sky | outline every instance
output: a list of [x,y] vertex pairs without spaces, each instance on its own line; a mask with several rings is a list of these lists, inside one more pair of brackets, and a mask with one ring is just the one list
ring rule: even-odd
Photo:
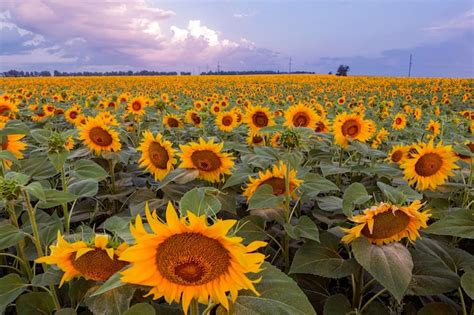
[[429,77],[474,77],[474,0],[319,0],[309,1],[287,0],[217,0],[213,1],[171,0],[0,0],[0,71],[15,69],[27,71],[53,70],[66,71],[111,71],[124,70],[189,71],[193,73],[217,69],[218,64],[222,70],[263,70],[288,71],[290,58],[292,71],[335,72],[339,64],[348,64],[352,75],[407,76],[409,60],[412,53],[412,76]]

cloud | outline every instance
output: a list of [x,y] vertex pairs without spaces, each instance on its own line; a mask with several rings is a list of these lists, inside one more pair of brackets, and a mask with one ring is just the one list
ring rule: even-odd
[[466,12],[459,16],[455,18],[439,24],[429,27],[422,29],[429,32],[438,32],[453,31],[466,30],[470,30],[474,29],[474,7]]
[[239,19],[241,19],[254,16],[257,14],[255,12],[251,12],[249,13],[237,13],[233,14],[233,17]]
[[[27,56],[39,62],[42,57],[50,63],[57,59],[62,68],[68,67],[73,70],[107,67],[126,65],[136,68],[149,69],[186,70],[186,68],[212,64],[226,60],[229,70],[251,64],[252,58],[259,59],[263,52],[268,52],[267,62],[276,62],[273,52],[256,49],[254,44],[244,39],[234,40],[224,38],[220,32],[205,25],[198,19],[189,21],[186,27],[175,25],[164,28],[163,25],[172,24],[171,20],[177,13],[155,7],[145,0],[108,0],[97,2],[92,6],[80,1],[28,0],[20,1],[5,0],[0,3],[0,18],[2,29],[7,28],[10,48],[7,52],[8,58],[2,57],[0,64],[2,69],[32,65],[25,60]],[[231,60],[227,56],[233,56],[239,59]],[[69,61],[74,63],[65,65]]]

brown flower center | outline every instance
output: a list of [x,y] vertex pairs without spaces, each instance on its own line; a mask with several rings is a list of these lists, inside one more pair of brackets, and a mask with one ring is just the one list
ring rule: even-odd
[[71,255],[71,260],[73,267],[83,275],[88,278],[97,281],[105,281],[111,277],[115,273],[124,267],[129,263],[122,261],[118,260],[115,255],[113,260],[109,257],[106,251],[102,249],[95,249],[88,252],[76,259],[75,260],[75,255]]
[[402,211],[395,211],[393,214],[391,210],[375,215],[373,219],[374,221],[372,235],[369,230],[368,225],[365,225],[361,232],[364,236],[375,239],[382,239],[391,237],[405,230],[410,222],[410,217]]
[[[7,150],[8,148],[8,139],[5,135],[5,137],[0,137],[0,142],[2,151],[3,150]],[[2,139],[3,138],[5,139]]]
[[97,145],[105,147],[110,145],[114,142],[112,137],[107,131],[100,127],[94,127],[89,131],[89,136],[92,142]]
[[156,254],[156,262],[158,269],[163,277],[172,282],[181,285],[201,285],[209,282],[224,274],[228,271],[230,264],[230,256],[228,251],[222,245],[219,241],[208,237],[198,233],[183,233],[171,236],[158,246]]
[[9,112],[10,112],[10,108],[9,107],[4,105],[0,105],[0,116],[4,116],[4,117],[8,116]]
[[295,114],[292,120],[294,126],[299,127],[306,127],[309,123],[310,120],[307,114],[303,112],[299,112]]
[[402,119],[400,118],[396,118],[395,122],[398,126],[399,125],[402,123]]
[[272,177],[262,182],[259,186],[266,184],[271,186],[273,191],[273,194],[276,195],[281,195],[285,193],[286,189],[285,180],[281,178]]
[[252,137],[252,143],[257,144],[258,144],[264,141],[263,137],[259,135],[256,135]]
[[192,121],[197,125],[199,125],[201,123],[201,119],[199,115],[195,113],[192,113],[191,116]]
[[391,156],[391,160],[396,163],[397,163],[401,160],[403,156],[403,152],[400,150],[396,150]]
[[158,168],[163,169],[167,169],[167,164],[169,160],[168,151],[157,142],[152,142],[149,147],[148,151],[150,160],[151,160],[152,164]]
[[255,125],[260,128],[265,127],[268,125],[269,120],[267,116],[264,112],[258,111],[252,115],[252,120]]
[[70,112],[69,116],[71,119],[75,119],[77,117],[78,113],[74,111]]
[[355,120],[354,119],[350,119],[350,120],[345,121],[342,126],[342,133],[344,136],[348,136],[352,137],[356,136],[359,132],[360,128],[360,124]]
[[222,164],[222,163],[219,157],[215,152],[208,150],[203,150],[201,151],[196,151],[191,155],[191,159],[196,168],[203,171],[213,171],[218,169]]
[[415,165],[415,170],[418,175],[425,177],[431,176],[437,173],[441,168],[443,164],[443,160],[442,159],[438,154],[434,153],[428,153],[426,154],[425,154],[419,158]]
[[222,123],[225,126],[230,126],[232,124],[233,120],[231,116],[225,116],[224,118],[223,116]]
[[173,118],[168,118],[167,123],[168,121],[168,126],[171,127],[173,127],[174,128],[179,126],[179,121],[177,119]]
[[324,131],[325,127],[324,123],[323,123],[320,121],[319,120],[316,124],[315,132],[316,130],[316,132],[320,132]]
[[142,107],[140,102],[138,101],[136,101],[132,103],[132,106],[133,110],[138,111],[142,108],[140,107]]

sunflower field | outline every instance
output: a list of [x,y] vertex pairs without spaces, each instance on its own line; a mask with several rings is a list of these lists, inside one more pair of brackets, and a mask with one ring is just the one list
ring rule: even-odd
[[474,146],[474,79],[423,79],[297,75],[265,76],[86,77],[0,79],[0,314],[193,314],[289,314],[293,315],[386,314],[474,314],[474,204],[473,200]]

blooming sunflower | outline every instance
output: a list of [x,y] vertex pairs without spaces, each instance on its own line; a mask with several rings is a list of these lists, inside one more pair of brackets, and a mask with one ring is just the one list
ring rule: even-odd
[[298,104],[290,107],[286,110],[285,115],[285,121],[284,126],[303,127],[307,127],[313,129],[315,128],[316,123],[319,119],[318,115],[313,108],[304,104]]
[[98,155],[103,151],[118,151],[121,149],[121,145],[117,131],[111,129],[105,121],[99,117],[94,118],[88,118],[85,124],[78,126],[79,132],[79,139],[84,141],[88,148]]
[[440,142],[435,146],[432,140],[426,144],[413,144],[411,147],[415,150],[410,154],[410,158],[405,160],[400,166],[404,171],[404,178],[408,181],[410,185],[416,185],[416,188],[420,190],[426,190],[424,189],[434,190],[440,185],[444,184],[448,177],[454,175],[453,169],[460,168],[455,164],[458,158],[452,150],[451,145],[445,146]]
[[[266,184],[272,187],[273,194],[279,196],[285,194],[286,190],[286,184],[285,180],[287,172],[287,167],[283,161],[279,161],[279,163],[274,165],[271,170],[269,169],[264,172],[260,171],[256,178],[249,177],[250,183],[248,183],[242,194],[244,196],[249,200],[260,186]],[[289,173],[289,183],[290,193],[294,199],[296,198],[295,189],[299,187],[303,181],[298,179],[296,170],[292,169]]]
[[440,133],[441,126],[439,122],[438,121],[430,120],[426,128],[426,130],[432,132],[433,134],[433,136],[439,135]]
[[197,169],[199,172],[198,178],[211,182],[219,182],[225,174],[231,174],[231,170],[234,166],[233,157],[228,153],[221,152],[224,144],[223,142],[219,144],[215,144],[213,139],[207,142],[204,139],[200,138],[199,143],[193,142],[189,143],[186,145],[180,145],[181,152],[179,155],[182,161],[179,167],[182,168]]
[[216,118],[215,122],[219,129],[220,130],[226,132],[230,132],[235,128],[238,126],[237,117],[236,113],[233,111],[225,111],[227,112],[222,112],[217,115]]
[[[464,161],[470,164],[472,160],[471,156],[461,154],[457,154],[458,157]],[[471,153],[472,154],[474,154],[474,142],[468,141],[464,143],[467,147]]]
[[73,106],[67,110],[66,109],[65,115],[65,119],[69,122],[73,124],[75,123],[76,119],[80,117],[80,115],[81,111],[80,106],[76,105],[74,106]]
[[3,99],[1,100],[0,101],[0,121],[6,121],[12,117],[15,113],[19,111],[17,106],[12,102]]
[[342,228],[343,231],[347,233],[342,239],[343,242],[348,244],[360,237],[364,237],[374,244],[381,245],[399,241],[407,236],[411,243],[420,237],[419,232],[420,228],[427,228],[427,222],[430,216],[429,210],[421,212],[419,210],[423,205],[418,199],[409,205],[400,207],[387,203],[383,203],[364,210],[363,214],[352,217],[350,220],[358,224],[351,228]]
[[168,128],[179,128],[183,127],[183,123],[179,117],[179,116],[173,114],[167,113],[163,118],[163,124]]
[[409,146],[401,145],[394,145],[388,155],[388,156],[386,160],[390,163],[401,163],[406,159],[408,158]]
[[253,131],[249,130],[247,137],[247,144],[250,146],[258,146],[265,145],[266,136],[264,134],[260,133],[257,131]]
[[[23,155],[22,151],[26,148],[27,144],[20,141],[21,139],[25,137],[25,135],[19,134],[10,134],[12,135],[0,136],[0,151],[8,151],[12,154],[18,159],[22,159]],[[4,165],[8,168],[11,166],[12,162],[8,160],[4,159],[3,158]]]
[[316,121],[315,125],[315,129],[314,127],[315,132],[320,133],[328,133],[330,130],[330,126],[329,122],[326,119],[320,118]]
[[203,126],[202,121],[202,119],[199,114],[196,110],[190,109],[191,110],[187,110],[186,113],[185,118],[187,122],[194,125],[195,127],[200,128]]
[[247,109],[245,116],[244,121],[252,131],[257,131],[262,128],[269,126],[275,125],[270,109],[265,107],[259,106],[252,106]]
[[131,114],[138,116],[143,116],[145,113],[145,109],[147,105],[147,100],[143,97],[136,97],[132,99],[131,99],[129,103],[128,102],[127,111],[130,115]]
[[395,117],[392,124],[392,128],[396,130],[400,130],[405,128],[406,126],[406,115],[404,114],[398,113]]
[[375,130],[373,121],[369,120],[364,120],[362,116],[354,114],[341,113],[337,115],[333,124],[333,131],[335,138],[335,143],[343,147],[347,147],[350,141],[356,140],[360,142],[365,142],[370,139]]
[[149,172],[153,174],[156,180],[162,180],[172,169],[177,160],[174,157],[177,151],[172,148],[172,143],[169,141],[164,139],[160,133],[155,138],[150,131],[145,131],[143,134],[143,139],[138,149],[142,154],[139,160],[140,166],[146,168]]
[[240,290],[251,290],[254,294],[259,295],[254,286],[259,280],[250,280],[245,274],[250,273],[259,273],[265,256],[254,251],[267,245],[263,241],[255,241],[246,246],[242,244],[242,239],[234,236],[228,236],[229,230],[236,224],[235,220],[218,220],[212,225],[208,225],[206,215],[196,216],[192,212],[188,212],[186,217],[179,218],[173,206],[169,203],[166,212],[166,223],[162,223],[155,212],[151,213],[147,205],[145,210],[148,223],[153,233],[148,233],[145,229],[139,215],[136,219],[135,226],[131,225],[130,229],[136,240],[136,245],[131,246],[121,254],[120,259],[130,263],[130,267],[122,272],[122,282],[152,287],[147,295],[153,295],[154,299],[164,297],[168,303],[176,302],[181,304],[186,315],[192,298],[203,304],[208,304],[210,299],[215,303],[219,303],[228,310],[230,305],[226,294],[229,292],[234,303]]
[[73,243],[66,242],[58,230],[56,245],[50,245],[51,252],[49,256],[40,257],[35,260],[36,263],[44,263],[52,265],[57,265],[64,273],[60,283],[60,287],[65,282],[77,277],[82,277],[96,281],[105,281],[128,264],[127,262],[118,260],[118,256],[129,246],[125,243],[123,243],[117,247],[109,246],[109,236],[96,234],[93,243],[87,243],[83,241],[77,241]]

